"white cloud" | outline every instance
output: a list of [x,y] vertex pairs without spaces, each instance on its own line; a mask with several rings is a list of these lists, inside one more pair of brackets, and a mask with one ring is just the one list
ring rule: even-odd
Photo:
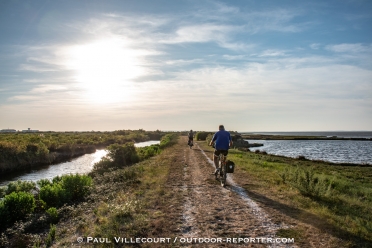
[[317,50],[320,48],[321,44],[317,43],[314,43],[310,45],[311,50],[312,49]]
[[366,45],[359,43],[352,44],[348,43],[344,43],[342,44],[330,45],[326,46],[326,49],[334,52],[343,53],[353,53],[372,52],[372,44]]
[[271,57],[286,56],[286,51],[283,50],[269,49],[264,51],[259,55],[257,56],[259,57]]
[[247,22],[246,27],[249,32],[256,33],[262,33],[270,31],[294,33],[304,31],[302,30],[307,26],[311,23],[304,23],[306,24],[298,23],[294,24],[292,21],[294,17],[301,15],[301,11],[297,9],[296,10],[278,9],[270,10],[251,12],[245,13],[244,18]]
[[224,57],[222,58],[225,58],[227,60],[244,60],[246,57],[246,55],[230,55],[226,54],[222,56]]
[[227,35],[233,32],[236,32],[239,28],[239,27],[227,25],[205,24],[201,25],[184,26],[176,30],[174,37],[172,33],[168,39],[166,39],[159,42],[171,44],[175,43],[194,42],[211,42],[209,41],[225,42],[227,39]]
[[20,64],[19,68],[20,70],[36,72],[53,72],[58,71],[58,69],[52,66],[43,65],[25,64]]
[[204,62],[206,62],[201,59],[195,59],[189,60],[180,59],[176,60],[169,60],[165,61],[165,64],[168,65],[172,65],[181,66],[193,64],[197,63],[198,64]]
[[29,92],[32,93],[37,93],[35,94],[41,93],[45,93],[51,91],[59,91],[66,90],[67,88],[67,87],[60,85],[38,85],[38,87],[34,88]]

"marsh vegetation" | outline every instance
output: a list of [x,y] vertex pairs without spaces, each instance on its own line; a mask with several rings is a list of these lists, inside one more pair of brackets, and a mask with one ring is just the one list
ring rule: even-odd
[[136,233],[142,228],[141,221],[141,202],[127,198],[127,193],[121,193],[117,203],[106,204],[104,199],[119,189],[128,190],[130,186],[140,184],[140,179],[145,169],[140,166],[135,166],[136,162],[143,161],[160,153],[163,149],[172,145],[177,138],[177,134],[165,134],[161,140],[160,145],[154,145],[147,147],[135,148],[132,142],[121,144],[114,144],[107,147],[109,152],[105,158],[94,166],[94,170],[88,175],[66,175],[49,180],[40,180],[36,183],[25,181],[13,182],[1,188],[0,213],[1,230],[0,247],[19,246],[26,247],[32,245],[38,247],[49,246],[53,244],[56,234],[56,224],[62,218],[74,218],[70,215],[81,209],[87,210],[87,202],[94,202],[98,204],[95,212],[102,221],[110,219],[114,222],[103,223],[99,224],[99,230],[104,233],[111,229],[113,225],[121,223],[125,220],[129,221],[128,225],[132,226]]
[[112,132],[59,132],[35,133],[29,134],[25,133],[5,134],[0,134],[0,174],[5,175],[10,172],[22,170],[44,165],[59,163],[84,154],[95,152],[97,148],[103,148],[113,144],[124,144],[128,142],[140,142],[150,140],[159,140],[166,133],[159,131],[146,131],[141,129],[139,130],[120,130]]

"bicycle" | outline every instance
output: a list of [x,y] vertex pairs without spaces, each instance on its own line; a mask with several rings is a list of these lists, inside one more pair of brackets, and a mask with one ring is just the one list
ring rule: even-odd
[[216,171],[215,176],[216,180],[218,180],[219,179],[221,183],[221,186],[224,187],[226,186],[227,172],[227,165],[226,160],[227,156],[225,156],[221,153],[219,156],[219,171]]
[[189,139],[188,144],[189,148],[192,149],[193,144],[193,140]]

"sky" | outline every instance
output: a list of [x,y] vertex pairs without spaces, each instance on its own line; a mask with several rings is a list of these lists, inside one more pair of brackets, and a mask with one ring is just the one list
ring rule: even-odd
[[202,0],[77,0],[0,0],[0,129],[23,130],[29,128],[44,131],[109,131],[126,129],[165,130],[216,130],[221,123],[230,131],[372,131],[372,0],[301,1],[295,0],[267,1],[242,0],[226,1]]

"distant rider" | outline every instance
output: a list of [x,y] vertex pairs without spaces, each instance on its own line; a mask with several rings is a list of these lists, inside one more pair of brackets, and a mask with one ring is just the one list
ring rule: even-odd
[[191,142],[191,145],[193,143],[193,139],[194,135],[193,130],[189,130],[191,131],[188,133],[188,137],[189,141],[188,139],[188,144],[189,146]]
[[226,131],[223,125],[219,125],[219,131],[214,134],[211,141],[209,145],[212,146],[213,143],[215,143],[214,149],[215,148],[213,160],[216,168],[215,172],[216,176],[219,172],[219,156],[221,153],[225,156],[227,156],[229,147],[232,146],[232,139],[230,133]]

